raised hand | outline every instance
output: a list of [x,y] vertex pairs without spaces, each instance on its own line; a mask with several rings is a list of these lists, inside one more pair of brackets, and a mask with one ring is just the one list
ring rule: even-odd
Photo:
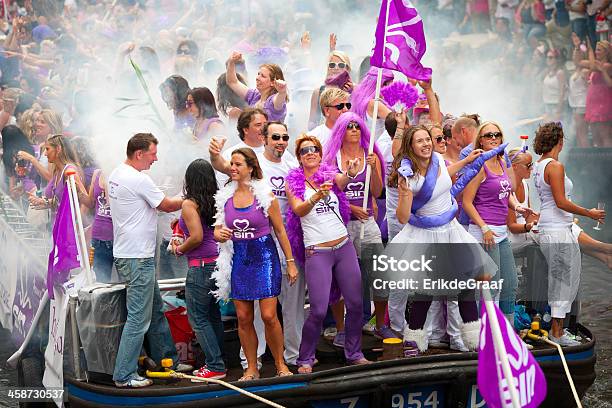
[[330,33],[329,38],[329,51],[332,52],[336,49],[337,41],[337,37],[335,33]]
[[287,85],[285,81],[283,80],[277,79],[279,80],[275,80],[273,85],[275,89],[276,89],[278,93],[286,93],[287,89]]

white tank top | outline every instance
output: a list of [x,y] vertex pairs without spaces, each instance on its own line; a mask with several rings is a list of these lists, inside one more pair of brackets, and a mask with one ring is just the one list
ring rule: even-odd
[[[527,180],[523,179],[522,182],[524,189],[525,196],[524,201],[520,202],[518,200],[515,193],[513,193],[513,194],[519,205],[525,208],[525,207],[529,207],[529,186]],[[516,211],[516,219],[517,223],[522,224],[526,222],[524,216]]]
[[[339,206],[339,200],[334,192],[331,190],[327,198],[318,201],[310,212],[301,218],[301,222],[304,238],[304,243],[305,247],[311,246],[335,240],[348,235],[346,227],[339,217],[341,217]],[[304,194],[304,200],[307,200],[317,192],[312,189],[307,187]]]
[[[545,182],[544,175],[546,166],[554,159],[550,158],[535,163],[534,172],[535,185],[541,202],[539,225],[540,229],[559,229],[570,228],[573,222],[573,218],[572,214],[558,208],[555,202],[550,185]],[[567,199],[571,201],[571,192],[573,188],[573,184],[566,174],[564,180],[565,194]]]
[[561,90],[561,86],[557,77],[557,71],[552,75],[546,74],[543,80],[543,86],[542,90],[543,102],[546,104],[558,104]]

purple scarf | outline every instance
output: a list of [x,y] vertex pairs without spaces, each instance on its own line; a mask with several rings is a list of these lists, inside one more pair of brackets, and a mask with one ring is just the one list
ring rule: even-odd
[[[303,239],[303,231],[301,225],[301,219],[293,211],[289,205],[286,212],[286,228],[293,255],[299,267],[303,269],[305,262],[305,249]],[[302,167],[298,167],[290,171],[285,180],[290,191],[297,198],[304,200],[306,180]],[[340,214],[345,224],[349,223],[350,217],[350,209],[349,204],[344,192],[339,189],[334,182],[332,190],[338,198]],[[334,171],[336,167],[321,164],[317,172],[312,176],[312,180],[318,185],[322,184],[325,181],[323,175],[325,171]]]

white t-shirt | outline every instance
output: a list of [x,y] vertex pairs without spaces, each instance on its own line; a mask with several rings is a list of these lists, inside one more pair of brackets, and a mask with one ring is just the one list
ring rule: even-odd
[[109,176],[107,188],[112,216],[114,241],[113,246],[113,255],[117,258],[150,258],[155,256],[157,221],[157,208],[164,198],[163,192],[157,187],[149,176],[122,162]]
[[[332,241],[348,235],[348,232],[345,223],[340,219],[341,215],[339,209],[339,200],[333,191],[330,191],[329,195],[324,199],[319,200],[312,209],[311,211],[301,218],[301,223],[304,236],[304,244],[306,247]],[[305,201],[315,194],[314,190],[307,187],[304,194]]]
[[[258,147],[254,147],[247,145],[244,141],[240,141],[240,142],[232,146],[225,149],[221,154],[224,159],[229,161],[231,159],[231,155],[234,150],[245,147],[250,148],[255,152],[258,158],[263,154],[264,150],[264,144]],[[216,171],[218,185],[220,189],[226,183],[229,178],[226,174]]]
[[307,132],[307,135],[313,136],[317,138],[323,147],[325,146],[326,142],[330,139],[331,135],[331,129],[326,126],[325,124],[322,124],[318,126]]
[[264,154],[258,155],[259,163],[263,173],[264,178],[268,183],[278,201],[283,219],[284,219],[288,201],[285,188],[285,179],[289,171],[299,166],[297,159],[286,151],[281,158],[281,162],[279,163],[272,162],[265,158]]

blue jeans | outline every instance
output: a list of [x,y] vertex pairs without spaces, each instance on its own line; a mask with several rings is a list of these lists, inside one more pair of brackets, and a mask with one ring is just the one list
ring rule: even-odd
[[159,249],[159,258],[158,263],[159,279],[171,279],[184,277],[185,271],[188,267],[187,262],[185,257],[177,257],[166,250],[170,241],[162,240]]
[[499,274],[494,278],[498,280],[503,279],[503,283],[501,287],[500,299],[499,304],[500,308],[504,314],[509,314],[514,313],[514,308],[516,297],[516,293],[518,282],[515,262],[510,242],[507,238],[497,244],[490,250],[484,249],[493,260],[499,268]]
[[582,42],[586,41],[587,33],[587,19],[585,18],[577,18],[579,19],[572,20],[571,23],[572,32],[576,33],[576,34],[580,39]]
[[145,333],[150,347],[150,357],[158,363],[164,358],[172,358],[175,366],[178,361],[178,357],[166,317],[162,311],[163,303],[155,276],[155,258],[115,258],[115,264],[120,280],[127,283],[126,305],[127,309],[127,319],[122,333],[114,370],[113,381],[123,382],[132,379],[137,375],[138,361],[141,351]]
[[189,267],[185,283],[185,299],[189,321],[196,335],[197,340],[205,354],[206,358],[206,365],[209,370],[219,372],[225,372],[225,365],[222,356],[223,334],[223,325],[219,305],[210,291],[217,289],[215,281],[211,279],[211,275],[215,267],[215,262],[206,264],[202,267]]
[[96,276],[96,281],[98,282],[107,283],[111,281],[112,268],[114,259],[113,256],[113,241],[104,241],[96,239],[91,239],[91,245],[94,250],[93,266]]

